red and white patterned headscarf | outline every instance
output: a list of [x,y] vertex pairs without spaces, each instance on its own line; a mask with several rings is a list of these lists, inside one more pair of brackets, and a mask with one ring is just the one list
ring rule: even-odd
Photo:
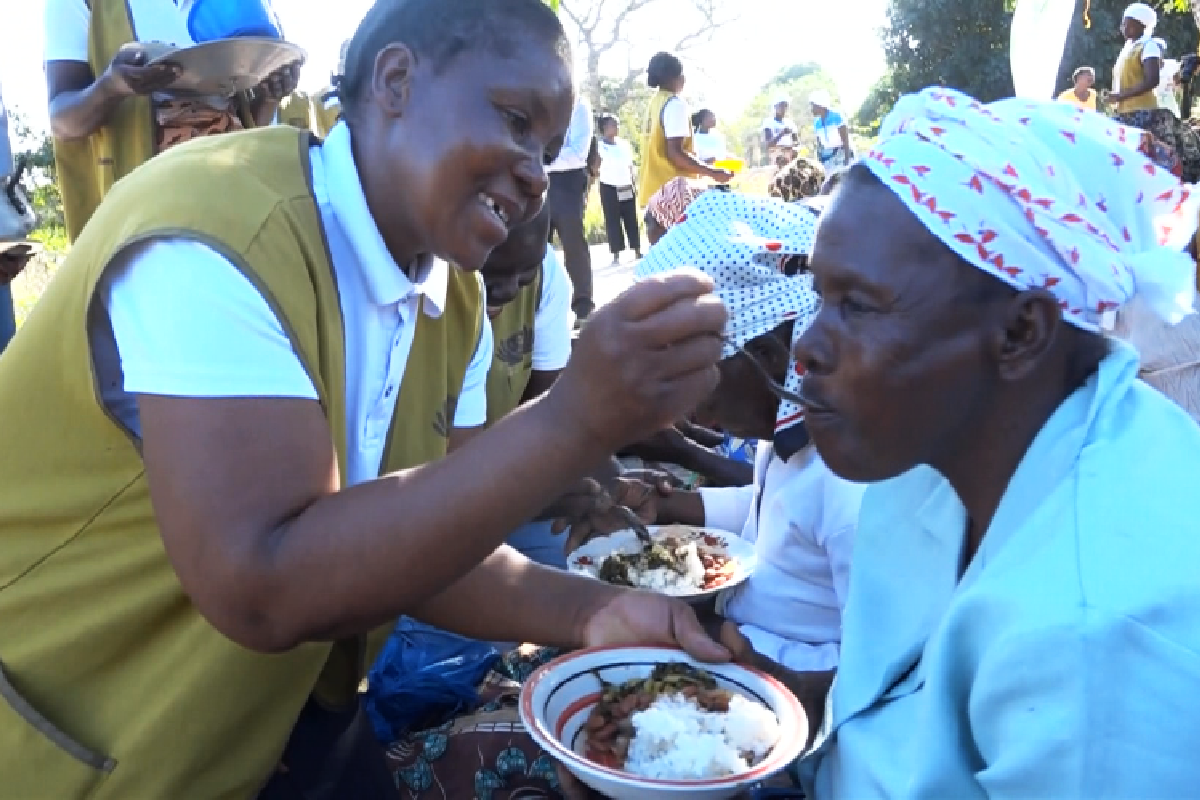
[[[725,335],[740,347],[794,319],[792,346],[809,327],[820,309],[820,299],[814,290],[811,273],[788,276],[783,269],[793,256],[811,254],[819,212],[810,207],[773,198],[710,190],[696,198],[677,222],[634,269],[637,279],[690,267],[708,274],[715,282],[715,292],[727,307],[728,319]],[[784,458],[807,443],[807,433],[799,430],[800,438],[785,433],[800,426],[804,411],[795,404],[782,400],[776,415],[775,450]],[[792,357],[783,385],[794,392],[798,390],[804,373]],[[722,354],[725,359],[734,356],[738,350],[727,343]]]
[[1137,152],[1142,132],[1066,104],[1011,99],[985,105],[951,89],[929,89],[902,98],[883,123],[879,141],[862,163],[894,192],[933,234],[965,260],[1017,289],[1044,288],[1058,297],[1064,318],[1082,329],[1097,331],[1107,314],[1139,295],[1166,321],[1175,323],[1194,310],[1195,264],[1183,251],[1197,228],[1200,194]]
[[705,184],[695,180],[680,176],[672,179],[665,184],[652,196],[647,204],[647,210],[664,230],[668,230],[675,225],[691,203],[704,192],[711,188],[711,184]]

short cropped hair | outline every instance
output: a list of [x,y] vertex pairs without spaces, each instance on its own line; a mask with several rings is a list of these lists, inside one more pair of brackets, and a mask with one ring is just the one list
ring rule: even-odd
[[514,57],[531,39],[552,46],[570,63],[570,47],[562,24],[552,9],[542,0],[376,0],[360,24],[347,49],[344,74],[339,81],[338,88],[343,108],[352,112],[366,93],[378,54],[392,43],[403,43],[419,58],[430,59],[435,71],[439,71],[467,49],[484,49],[503,58]]

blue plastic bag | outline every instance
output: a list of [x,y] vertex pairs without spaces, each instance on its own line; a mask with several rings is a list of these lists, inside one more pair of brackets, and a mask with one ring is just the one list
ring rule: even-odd
[[378,740],[385,745],[391,744],[406,731],[439,723],[473,707],[478,701],[478,686],[500,657],[500,652],[491,644],[470,639],[425,625],[409,618],[402,618],[369,674],[364,705]]
[[757,442],[753,440],[747,440],[734,437],[726,432],[723,442],[715,448],[717,453],[737,461],[754,464]]

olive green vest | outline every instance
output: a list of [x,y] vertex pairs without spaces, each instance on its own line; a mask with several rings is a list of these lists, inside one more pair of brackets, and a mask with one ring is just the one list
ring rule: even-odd
[[[667,141],[662,121],[663,114],[666,104],[677,95],[660,89],[649,102],[646,132],[642,153],[642,161],[638,191],[639,204],[644,207],[658,190],[669,181],[684,174],[667,157]],[[683,149],[687,152],[694,152],[694,139],[690,131],[683,143]]]
[[489,425],[511,412],[520,404],[532,373],[532,358],[536,313],[540,303],[544,274],[544,265],[532,283],[520,290],[514,300],[505,306],[499,315],[491,320],[494,346],[492,363],[487,378],[487,416]]
[[[1119,66],[1121,91],[1123,92],[1134,86],[1139,85],[1145,78],[1142,56],[1144,44],[1139,44],[1134,47],[1124,61]],[[1116,112],[1121,113],[1127,113],[1142,110],[1151,110],[1159,107],[1156,92],[1152,89],[1131,99],[1121,101],[1116,104]]]
[[[66,227],[69,241],[74,242],[113,184],[155,155],[157,137],[155,120],[150,99],[146,97],[132,97],[124,100],[112,111],[105,124],[85,139],[73,140],[53,139],[56,164],[56,177],[62,199]],[[137,41],[127,0],[90,0],[88,63],[96,80],[102,75],[121,46]],[[245,127],[255,127],[244,96],[237,97],[239,115]]]
[[278,123],[304,130],[311,130],[315,133],[313,121],[311,117],[312,109],[311,99],[307,93],[297,90],[282,100],[278,109]]
[[[344,341],[340,303],[320,216],[310,188],[309,133],[279,126],[199,140],[159,155],[113,187],[0,362],[0,620],[0,796],[36,800],[205,800],[253,797],[272,773],[302,707],[321,679],[326,702],[351,702],[366,668],[366,637],[339,643],[308,643],[274,656],[251,652],[218,633],[192,606],[169,563],[154,519],[139,444],[100,404],[86,321],[96,305],[95,287],[115,254],[141,240],[176,235],[207,243],[240,268],[276,312],[315,388],[327,418],[342,475],[346,475]],[[450,277],[444,314],[419,318],[382,465],[384,473],[435,460],[446,453],[449,422],[483,323],[478,276],[454,271]]]

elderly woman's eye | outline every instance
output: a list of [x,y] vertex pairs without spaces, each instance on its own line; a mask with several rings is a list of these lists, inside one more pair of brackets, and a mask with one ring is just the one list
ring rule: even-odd
[[851,296],[844,296],[841,300],[839,305],[844,313],[869,313],[877,309]]

